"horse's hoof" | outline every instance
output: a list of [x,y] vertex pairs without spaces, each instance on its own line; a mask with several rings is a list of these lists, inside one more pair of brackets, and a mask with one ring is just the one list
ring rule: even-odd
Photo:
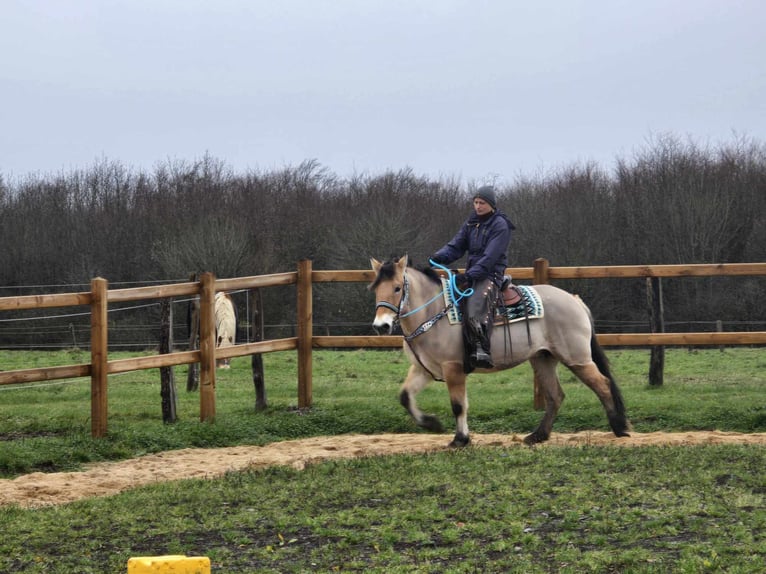
[[444,432],[444,427],[437,417],[430,415],[424,415],[418,425],[429,431],[439,433]]
[[524,444],[528,446],[533,446],[542,442],[547,441],[549,437],[537,432],[537,431],[530,434],[523,439]]
[[470,444],[470,436],[461,434],[456,434],[452,441],[447,445],[451,448],[461,448],[466,446]]
[[631,436],[630,433],[623,431],[614,434],[618,437],[629,437]]

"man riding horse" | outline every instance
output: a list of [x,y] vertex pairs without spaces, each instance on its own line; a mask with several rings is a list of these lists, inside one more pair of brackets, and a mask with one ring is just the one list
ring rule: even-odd
[[437,264],[448,265],[468,253],[465,272],[456,276],[456,284],[461,291],[473,288],[473,295],[462,299],[463,328],[469,369],[495,367],[491,357],[490,340],[495,302],[502,284],[507,263],[507,253],[512,231],[515,227],[508,217],[498,209],[495,191],[492,186],[481,186],[473,196],[473,211],[452,239],[430,257],[431,261]]

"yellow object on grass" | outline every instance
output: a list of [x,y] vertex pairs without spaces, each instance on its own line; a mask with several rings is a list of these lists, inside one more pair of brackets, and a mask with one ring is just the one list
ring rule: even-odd
[[179,555],[169,555],[167,556],[141,557],[133,557],[128,560],[128,574],[158,574],[162,573],[185,574],[211,574],[209,557],[190,557]]

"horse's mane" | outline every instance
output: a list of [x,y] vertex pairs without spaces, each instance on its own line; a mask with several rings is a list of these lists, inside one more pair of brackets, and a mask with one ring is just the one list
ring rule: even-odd
[[[393,257],[382,264],[374,281],[368,288],[373,291],[378,286],[381,281],[392,279],[395,273],[395,264],[399,261],[400,257]],[[417,267],[413,266],[412,261],[408,259],[408,269],[416,270],[424,274],[431,282],[439,284],[441,279],[439,275],[434,268],[426,265],[426,266]]]
[[383,263],[380,268],[376,277],[372,283],[368,287],[369,290],[374,290],[379,285],[381,281],[391,279],[394,277],[395,271],[395,265],[398,261],[398,258],[391,258]]
[[420,271],[432,282],[440,284],[441,278],[434,268],[426,265],[417,269]]

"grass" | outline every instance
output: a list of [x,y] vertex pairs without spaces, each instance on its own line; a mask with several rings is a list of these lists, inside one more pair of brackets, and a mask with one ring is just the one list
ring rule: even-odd
[[[0,572],[125,572],[129,556],[175,554],[210,556],[214,573],[245,572],[759,572],[766,571],[766,447],[712,446],[692,447],[473,448],[422,455],[403,455],[321,463],[303,469],[279,468],[231,473],[214,481],[189,480],[142,487],[123,494],[43,509],[0,508]],[[297,410],[297,365],[294,353],[276,353],[264,356],[269,409],[256,414],[248,359],[235,359],[231,371],[217,371],[217,423],[199,424],[199,395],[185,392],[185,370],[177,369],[180,422],[162,425],[158,373],[150,370],[110,378],[108,437],[90,439],[88,380],[59,385],[0,388],[0,470],[5,478],[33,470],[69,470],[91,461],[119,459],[172,448],[260,444],[292,438],[343,433],[415,432],[396,397],[408,364],[399,352],[391,351],[315,352],[313,408],[304,412]],[[647,386],[648,351],[608,351],[636,432],[718,429],[745,432],[766,432],[766,354],[761,348],[693,351],[670,349],[666,356],[665,384],[658,389]],[[531,373],[526,366],[503,373],[469,379],[470,421],[473,432],[527,433],[542,415],[532,409]],[[565,371],[560,372],[567,397],[553,431],[608,430],[604,414],[594,395]],[[28,366],[88,362],[69,354],[0,353],[2,367]],[[440,417],[449,430],[454,428],[445,386],[436,382],[420,395],[420,406]]]

